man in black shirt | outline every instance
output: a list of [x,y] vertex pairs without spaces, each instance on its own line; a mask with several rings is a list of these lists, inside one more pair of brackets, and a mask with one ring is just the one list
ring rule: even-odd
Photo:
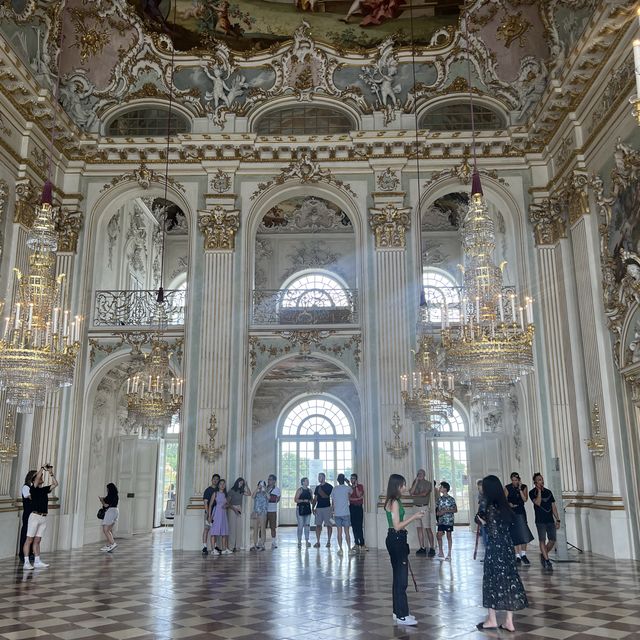
[[[19,553],[20,562],[24,562],[25,559],[23,551],[27,536],[28,522],[29,517],[32,511],[32,504],[30,491],[32,482],[37,474],[37,470],[30,470],[27,474],[21,492],[23,510],[22,513],[22,524],[20,536]],[[33,563],[33,556],[30,556],[29,560]]]
[[211,523],[209,522],[210,504],[211,499],[218,492],[218,485],[220,478],[219,474],[213,474],[210,485],[205,490],[203,494],[204,516],[204,526],[202,538],[203,547],[202,552],[203,555],[208,555],[208,546],[207,546],[210,535],[210,527]]
[[[40,560],[40,541],[45,530],[48,512],[48,496],[52,489],[58,486],[58,482],[54,475],[52,466],[48,464],[40,468],[40,469],[33,480],[30,488],[32,512],[29,516],[26,541],[23,548],[24,560],[24,569],[29,570],[36,568],[45,568],[50,566]],[[51,485],[44,485],[44,476],[46,470],[51,477]],[[33,545],[34,565],[29,560],[29,555],[32,544]]]
[[529,496],[533,503],[535,515],[535,521],[538,534],[542,567],[552,572],[553,567],[549,558],[549,554],[555,546],[556,538],[556,531],[560,526],[560,521],[554,496],[550,490],[544,487],[544,478],[540,473],[536,473],[533,477],[534,488],[530,490]]
[[325,546],[330,547],[332,533],[331,514],[331,503],[330,496],[333,489],[332,485],[326,482],[326,477],[324,473],[318,473],[318,484],[315,488],[312,506],[313,513],[315,514],[315,530],[317,541],[313,547],[319,548],[322,525],[326,525],[328,534],[328,540]]

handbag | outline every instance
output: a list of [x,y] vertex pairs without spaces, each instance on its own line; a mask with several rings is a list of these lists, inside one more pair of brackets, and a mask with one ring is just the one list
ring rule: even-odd
[[105,516],[106,510],[104,507],[102,507],[98,510],[97,514],[97,518],[101,520],[103,520]]

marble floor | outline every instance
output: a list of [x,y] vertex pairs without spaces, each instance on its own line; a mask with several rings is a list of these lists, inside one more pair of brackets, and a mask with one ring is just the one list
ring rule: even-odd
[[39,637],[68,640],[81,638],[125,640],[130,638],[280,640],[306,638],[317,640],[466,639],[512,637],[520,640],[563,639],[582,640],[640,638],[640,564],[624,561],[614,562],[587,554],[575,556],[579,563],[556,564],[553,574],[542,572],[535,553],[531,553],[532,565],[520,569],[530,599],[530,608],[516,616],[517,633],[475,631],[475,624],[485,616],[481,603],[482,563],[472,560],[473,535],[456,529],[452,563],[413,556],[411,563],[420,592],[409,589],[410,609],[419,621],[418,627],[400,628],[392,624],[390,598],[390,566],[386,551],[372,551],[353,557],[339,557],[333,548],[298,550],[292,529],[283,529],[279,549],[260,552],[241,552],[230,556],[204,557],[198,552],[171,552],[171,530],[157,530],[153,535],[120,541],[112,555],[98,552],[98,546],[43,555],[50,568],[26,572],[13,560],[0,561],[0,638],[10,640]]

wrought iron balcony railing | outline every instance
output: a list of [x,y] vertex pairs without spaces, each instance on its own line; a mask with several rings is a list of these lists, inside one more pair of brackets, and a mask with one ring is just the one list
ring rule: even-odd
[[[95,300],[93,318],[93,327],[105,326],[134,327],[154,326],[158,324],[158,309],[156,300],[157,290],[98,290],[95,294]],[[183,325],[186,302],[186,291],[182,289],[164,291],[166,318],[166,325]]]
[[311,325],[354,324],[358,323],[357,308],[357,290],[337,289],[293,289],[271,290],[254,290],[253,293],[251,325]]

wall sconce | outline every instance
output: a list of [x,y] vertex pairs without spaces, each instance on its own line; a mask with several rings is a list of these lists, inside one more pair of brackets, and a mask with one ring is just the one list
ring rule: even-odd
[[199,448],[202,454],[207,460],[210,463],[214,462],[221,454],[225,448],[224,444],[217,447],[216,448],[215,441],[218,430],[216,425],[217,421],[215,414],[212,412],[207,430],[209,442],[206,445],[200,444]]
[[398,459],[404,458],[412,444],[411,442],[405,443],[401,441],[400,434],[402,427],[398,412],[394,412],[391,429],[394,435],[394,438],[392,443],[385,442],[386,450],[393,458]]
[[600,413],[598,405],[594,403],[591,415],[591,437],[585,441],[588,449],[591,453],[593,457],[600,457],[604,456],[606,448],[606,443],[601,434],[601,430]]

